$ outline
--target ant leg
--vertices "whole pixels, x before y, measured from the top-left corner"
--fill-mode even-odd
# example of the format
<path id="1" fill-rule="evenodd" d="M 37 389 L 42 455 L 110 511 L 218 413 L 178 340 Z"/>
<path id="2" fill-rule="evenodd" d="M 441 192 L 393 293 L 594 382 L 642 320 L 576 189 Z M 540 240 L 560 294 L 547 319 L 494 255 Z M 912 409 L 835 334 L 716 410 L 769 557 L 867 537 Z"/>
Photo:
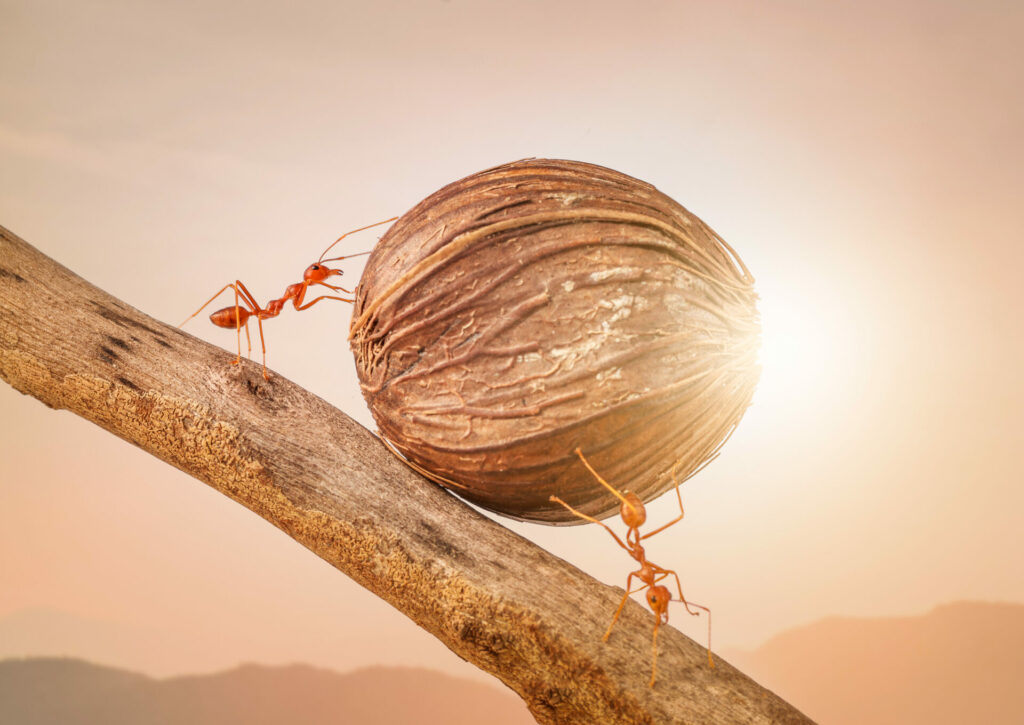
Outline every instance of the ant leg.
<path id="1" fill-rule="evenodd" d="M 257 314 L 257 320 L 261 343 L 263 370 L 263 376 L 265 380 L 269 380 L 270 377 L 267 371 L 266 360 L 266 353 L 263 328 L 262 327 L 262 317 Z M 246 324 L 247 336 L 248 334 L 248 328 Z"/>
<path id="2" fill-rule="evenodd" d="M 243 298 L 243 300 L 249 308 L 251 314 L 257 315 L 259 313 L 264 311 L 257 302 L 254 297 L 240 280 L 236 280 L 233 286 L 236 288 L 236 307 L 238 307 L 238 297 L 240 293 Z"/>
<path id="3" fill-rule="evenodd" d="M 642 540 L 652 536 L 672 526 L 680 521 L 684 518 L 684 510 L 681 498 L 680 487 L 680 483 L 675 475 L 678 463 L 673 466 L 671 473 L 672 478 L 675 483 L 675 490 L 680 510 L 679 516 L 658 528 L 639 537 Z"/>
<path id="4" fill-rule="evenodd" d="M 656 616 L 652 638 L 652 672 L 649 687 L 653 688 L 656 680 L 657 648 L 657 637 L 661 618 Z"/>
<path id="5" fill-rule="evenodd" d="M 238 364 L 240 360 L 240 320 L 237 312 L 241 307 L 239 303 L 239 295 L 243 296 L 242 300 L 249 309 L 250 315 L 256 316 L 258 324 L 263 354 L 264 376 L 267 379 L 265 359 L 265 347 L 261 315 L 264 311 L 258 304 L 253 296 L 239 279 L 232 286 L 235 291 L 236 325 L 238 332 L 238 340 L 239 352 L 234 364 Z M 244 325 L 247 338 L 247 356 L 251 358 L 251 340 L 247 318 Z"/>
<path id="6" fill-rule="evenodd" d="M 683 595 L 680 580 L 676 572 L 672 570 L 667 570 L 652 564 L 652 568 L 658 573 L 662 575 L 661 578 L 666 578 L 671 575 L 675 578 L 680 599 L 688 613 L 695 616 L 699 615 L 699 612 L 692 611 L 689 604 Z M 706 608 L 702 607 L 701 608 L 706 610 Z"/>
<path id="7" fill-rule="evenodd" d="M 631 592 L 627 590 L 624 594 L 611 623 L 601 640 L 607 642 L 617 621 L 620 616 L 623 609 L 630 596 Z"/>
<path id="8" fill-rule="evenodd" d="M 237 344 L 237 351 L 236 360 L 231 364 L 239 364 L 241 359 L 240 341 L 242 322 L 238 312 L 241 308 L 239 302 L 240 286 L 243 294 L 242 301 L 246 304 L 248 314 L 257 314 L 260 310 L 259 305 L 240 281 L 236 279 L 236 282 L 227 284 L 223 287 L 190 316 L 180 324 L 179 328 L 197 315 L 222 293 L 230 287 L 234 292 L 235 302 L 234 306 L 236 311 L 235 315 Z M 248 354 L 251 354 L 251 340 L 249 336 L 248 321 L 248 315 L 244 327 L 247 336 Z"/>
<path id="9" fill-rule="evenodd" d="M 334 291 L 339 292 L 343 292 L 347 294 L 354 294 L 353 291 L 340 286 L 331 285 L 324 282 L 317 283 Z"/>
<path id="10" fill-rule="evenodd" d="M 699 606 L 707 612 L 708 616 L 708 642 L 707 649 L 709 666 L 713 669 L 715 668 L 711 647 L 711 612 L 709 608 L 694 604 L 694 606 Z"/>
<path id="11" fill-rule="evenodd" d="M 260 307 L 251 293 L 239 279 L 233 285 L 236 293 L 235 305 L 236 309 L 240 309 L 239 294 L 242 300 L 249 309 L 250 314 L 256 317 L 260 337 L 263 367 L 263 375 L 265 379 L 269 380 L 266 364 L 266 355 L 265 340 L 262 325 L 262 319 L 266 310 Z M 245 329 L 247 337 L 248 350 L 247 355 L 251 357 L 251 341 L 247 319 L 245 325 Z M 236 315 L 236 325 L 239 329 L 239 358 L 240 360 L 240 321 Z"/>
<path id="12" fill-rule="evenodd" d="M 223 287 L 209 299 L 198 309 L 177 326 L 181 329 L 187 322 L 196 316 L 211 303 L 222 293 L 229 288 L 234 288 L 234 283 L 229 283 Z M 237 289 L 236 291 L 236 306 L 237 304 Z"/>
<path id="13" fill-rule="evenodd" d="M 712 631 L 711 610 L 707 607 L 690 601 L 689 605 L 696 607 L 706 612 L 708 621 L 707 634 L 707 653 L 709 666 L 713 669 L 715 668 L 711 647 L 711 635 Z"/>
<path id="14" fill-rule="evenodd" d="M 691 606 L 702 610 L 707 613 L 708 621 L 708 643 L 707 647 L 709 666 L 714 669 L 714 662 L 711 649 L 711 611 L 708 607 L 692 602 L 688 602 L 683 595 L 679 578 L 676 572 L 671 570 L 666 570 L 656 567 L 662 574 L 662 578 L 672 575 L 676 579 L 677 587 L 681 601 L 684 605 L 686 611 L 692 615 L 699 615 L 699 612 L 695 612 L 690 609 Z"/>
<path id="15" fill-rule="evenodd" d="M 602 522 L 592 517 L 578 511 L 555 495 L 549 496 L 549 501 L 561 504 L 573 514 L 589 522 L 597 524 L 601 526 L 607 530 L 619 545 L 628 552 L 631 550 L 615 533 L 612 529 Z"/>
<path id="16" fill-rule="evenodd" d="M 239 365 L 241 360 L 240 346 L 241 326 L 239 311 L 239 300 L 238 279 L 235 284 L 231 285 L 234 291 L 235 305 L 236 336 L 238 349 L 236 359 L 232 364 Z M 247 337 L 247 356 L 251 357 L 251 339 L 249 333 L 248 318 L 244 325 Z"/>
<path id="17" fill-rule="evenodd" d="M 628 575 L 626 590 L 614 616 L 612 621 L 602 639 L 603 641 L 607 642 L 613 629 L 619 618 L 623 609 L 631 594 L 637 591 L 641 591 L 647 586 L 641 587 L 634 591 L 630 591 L 631 581 L 634 576 L 638 576 L 638 572 L 633 572 Z"/>
<path id="18" fill-rule="evenodd" d="M 302 311 L 308 309 L 321 300 L 328 299 L 341 301 L 351 303 L 355 300 L 334 296 L 324 295 L 319 297 L 306 304 L 300 306 L 296 303 L 295 310 Z"/>
<path id="19" fill-rule="evenodd" d="M 236 359 L 231 363 L 235 365 L 240 364 L 241 356 L 240 348 L 241 322 L 238 312 L 241 308 L 239 304 L 239 291 L 238 286 L 242 283 L 236 279 L 237 282 L 226 285 L 212 297 L 201 307 L 181 324 L 179 327 L 181 327 L 200 312 L 207 306 L 218 296 L 227 289 L 230 288 L 234 291 L 235 303 L 235 317 L 236 327 L 237 349 Z M 251 340 L 249 335 L 248 320 L 248 314 L 244 325 L 246 333 L 248 350 L 247 354 L 251 355 Z M 242 298 L 246 304 L 251 306 L 254 302 L 249 294 L 249 298 Z M 247 312 L 253 314 L 251 307 Z"/>
<path id="20" fill-rule="evenodd" d="M 244 329 L 246 333 L 247 341 L 247 357 L 251 358 L 251 352 L 252 348 L 251 343 L 251 339 L 248 324 L 249 320 L 247 319 L 244 325 Z M 238 334 L 238 353 L 235 360 L 230 363 L 234 365 L 240 364 L 241 355 L 240 354 L 240 330 L 236 330 Z"/>

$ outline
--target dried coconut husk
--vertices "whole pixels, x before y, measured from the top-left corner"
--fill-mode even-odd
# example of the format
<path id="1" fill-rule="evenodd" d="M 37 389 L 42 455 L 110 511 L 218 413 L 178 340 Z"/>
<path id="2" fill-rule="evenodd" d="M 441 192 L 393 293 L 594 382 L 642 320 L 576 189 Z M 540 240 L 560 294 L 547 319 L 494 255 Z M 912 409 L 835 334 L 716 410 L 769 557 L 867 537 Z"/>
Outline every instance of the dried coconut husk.
<path id="1" fill-rule="evenodd" d="M 444 187 L 400 218 L 373 249 L 357 291 L 350 337 L 362 389 L 382 436 L 423 473 L 478 505 L 515 518 L 548 523 L 582 522 L 548 497 L 556 495 L 587 514 L 602 518 L 618 511 L 618 501 L 599 484 L 573 453 L 578 446 L 607 481 L 648 501 L 673 486 L 672 470 L 682 482 L 715 456 L 748 407 L 759 376 L 756 359 L 760 330 L 752 277 L 735 252 L 699 219 L 650 185 L 607 168 L 573 161 L 529 159 L 483 171 Z"/>

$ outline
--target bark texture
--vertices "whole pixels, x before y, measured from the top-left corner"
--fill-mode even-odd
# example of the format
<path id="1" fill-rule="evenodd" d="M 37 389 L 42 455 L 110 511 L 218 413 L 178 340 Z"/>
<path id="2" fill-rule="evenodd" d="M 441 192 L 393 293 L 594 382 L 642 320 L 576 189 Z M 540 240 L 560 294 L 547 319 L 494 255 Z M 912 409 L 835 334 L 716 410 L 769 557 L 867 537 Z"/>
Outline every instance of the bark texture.
<path id="1" fill-rule="evenodd" d="M 75 412 L 221 491 L 268 521 L 410 617 L 462 657 L 495 676 L 522 696 L 539 723 L 808 723 L 809 719 L 720 659 L 710 670 L 703 647 L 668 627 L 659 634 L 659 678 L 655 689 L 648 688 L 652 615 L 631 601 L 607 645 L 600 640 L 623 590 L 604 585 L 473 510 L 399 461 L 374 435 L 319 398 L 276 375 L 265 382 L 258 364 L 229 365 L 232 355 L 147 316 L 89 284 L 0 227 L 0 378 L 51 407 Z"/>

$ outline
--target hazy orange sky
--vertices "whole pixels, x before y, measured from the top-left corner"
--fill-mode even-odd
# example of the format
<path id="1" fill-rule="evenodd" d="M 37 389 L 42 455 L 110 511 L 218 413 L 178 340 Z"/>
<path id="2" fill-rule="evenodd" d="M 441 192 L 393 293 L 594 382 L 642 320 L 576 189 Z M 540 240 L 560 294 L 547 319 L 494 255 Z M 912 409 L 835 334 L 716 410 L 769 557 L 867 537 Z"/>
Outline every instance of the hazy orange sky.
<path id="1" fill-rule="evenodd" d="M 651 560 L 678 569 L 689 597 L 713 608 L 716 648 L 753 647 L 775 632 L 828 615 L 914 614 L 959 598 L 1024 602 L 1021 513 L 1024 509 L 1024 355 L 1020 271 L 1024 266 L 1020 217 L 1024 195 L 1024 7 L 1016 2 L 635 2 L 599 2 L 267 3 L 183 2 L 0 2 L 0 223 L 89 280 L 155 317 L 176 325 L 224 283 L 240 277 L 261 301 L 277 295 L 340 233 L 402 213 L 440 186 L 488 166 L 528 156 L 570 158 L 606 165 L 654 184 L 709 223 L 737 250 L 758 280 L 764 323 L 763 380 L 751 409 L 718 460 L 684 487 L 687 520 L 650 541 Z M 0 655 L 52 653 L 18 649 L 48 626 L 56 648 L 157 674 L 214 669 L 243 660 L 311 662 L 344 670 L 372 663 L 424 665 L 471 676 L 475 671 L 410 622 L 244 508 L 96 427 L 0 386 Z M 269 365 L 369 425 L 346 342 L 349 309 L 326 304 L 268 322 Z M 598 528 L 506 524 L 610 584 L 624 584 L 631 560 Z M 235 336 L 198 319 L 187 330 L 231 349 Z M 651 521 L 668 520 L 676 503 L 667 496 L 652 506 Z M 353 252 L 373 242 L 368 234 L 352 240 Z"/>

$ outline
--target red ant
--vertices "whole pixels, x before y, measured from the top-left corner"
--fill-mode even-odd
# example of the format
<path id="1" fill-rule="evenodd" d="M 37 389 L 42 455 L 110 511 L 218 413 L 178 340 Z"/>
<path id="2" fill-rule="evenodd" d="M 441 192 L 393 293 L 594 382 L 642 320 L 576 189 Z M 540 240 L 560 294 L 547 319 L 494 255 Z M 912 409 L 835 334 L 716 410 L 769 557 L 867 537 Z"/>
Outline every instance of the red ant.
<path id="1" fill-rule="evenodd" d="M 683 595 L 680 581 L 676 572 L 662 568 L 649 561 L 640 542 L 668 528 L 683 519 L 684 513 L 675 468 L 671 471 L 680 508 L 679 516 L 660 527 L 643 535 L 638 530 L 646 522 L 646 511 L 643 503 L 637 495 L 631 492 L 621 493 L 601 477 L 588 462 L 578 447 L 575 452 L 587 468 L 600 483 L 620 500 L 620 515 L 628 530 L 624 542 L 612 529 L 602 522 L 578 511 L 556 496 L 551 496 L 549 500 L 560 504 L 578 517 L 604 527 L 621 547 L 627 551 L 640 565 L 640 569 L 629 574 L 625 593 L 609 627 L 602 639 L 607 641 L 631 594 L 647 589 L 647 603 L 656 616 L 652 641 L 652 671 L 650 687 L 654 686 L 656 678 L 657 648 L 657 637 L 660 624 L 668 624 L 668 606 L 673 597 L 668 588 L 659 583 L 670 576 L 675 578 L 680 600 L 689 614 L 696 616 L 700 613 L 692 610 L 691 605 L 708 613 L 708 664 L 714 668 L 711 650 L 711 612 L 707 607 L 687 601 Z M 632 580 L 635 576 L 643 585 L 631 591 Z"/>
<path id="2" fill-rule="evenodd" d="M 248 325 L 250 317 L 255 317 L 258 323 L 263 359 L 263 377 L 269 380 L 266 364 L 266 354 L 262 320 L 279 316 L 286 303 L 290 300 L 297 311 L 306 310 L 321 300 L 330 299 L 352 303 L 354 299 L 330 295 L 322 295 L 303 305 L 307 289 L 313 285 L 320 285 L 336 292 L 341 292 L 351 295 L 353 291 L 326 283 L 329 277 L 342 275 L 343 271 L 328 267 L 323 263 L 342 260 L 370 253 L 364 252 L 324 260 L 324 256 L 346 236 L 393 221 L 399 217 L 389 219 L 345 233 L 324 250 L 317 262 L 308 266 L 303 275 L 303 281 L 288 286 L 282 297 L 269 301 L 266 308 L 261 308 L 254 297 L 240 280 L 225 285 L 195 312 L 178 326 L 181 327 L 198 314 L 227 289 L 233 289 L 235 293 L 235 305 L 216 310 L 210 316 L 211 322 L 219 327 L 236 329 L 238 337 L 238 354 L 232 364 L 239 364 L 241 359 L 240 344 L 241 329 L 244 327 L 247 336 L 248 354 L 251 355 L 251 341 Z"/>

